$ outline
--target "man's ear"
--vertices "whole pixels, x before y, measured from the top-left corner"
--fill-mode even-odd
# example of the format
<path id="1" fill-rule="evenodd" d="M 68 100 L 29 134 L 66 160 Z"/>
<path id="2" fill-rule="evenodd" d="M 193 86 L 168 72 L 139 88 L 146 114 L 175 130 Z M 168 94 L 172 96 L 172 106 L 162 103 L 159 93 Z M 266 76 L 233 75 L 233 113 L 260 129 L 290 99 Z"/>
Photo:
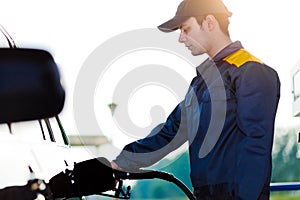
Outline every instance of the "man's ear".
<path id="1" fill-rule="evenodd" d="M 207 15 L 204 19 L 205 27 L 208 31 L 212 31 L 218 24 L 217 20 L 216 19 L 213 15 Z"/>

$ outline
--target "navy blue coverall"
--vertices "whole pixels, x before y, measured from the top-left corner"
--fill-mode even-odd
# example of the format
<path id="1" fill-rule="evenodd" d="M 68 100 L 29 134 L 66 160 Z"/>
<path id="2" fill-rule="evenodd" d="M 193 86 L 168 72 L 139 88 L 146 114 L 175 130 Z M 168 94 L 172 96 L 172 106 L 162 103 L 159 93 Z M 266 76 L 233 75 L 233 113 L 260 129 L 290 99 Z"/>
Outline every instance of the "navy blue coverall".
<path id="1" fill-rule="evenodd" d="M 126 145 L 115 161 L 121 168 L 134 170 L 143 167 L 150 166 L 187 141 L 189 142 L 189 149 L 191 172 L 190 176 L 197 199 L 235 199 L 251 200 L 262 199 L 269 199 L 269 188 L 272 165 L 271 154 L 273 141 L 275 116 L 280 95 L 280 82 L 276 71 L 269 67 L 253 56 L 242 47 L 241 43 L 237 41 L 226 47 L 213 58 L 205 60 L 197 69 L 197 75 L 192 81 L 184 100 L 180 102 L 168 117 L 165 123 L 161 124 L 152 130 L 148 137 Z"/>

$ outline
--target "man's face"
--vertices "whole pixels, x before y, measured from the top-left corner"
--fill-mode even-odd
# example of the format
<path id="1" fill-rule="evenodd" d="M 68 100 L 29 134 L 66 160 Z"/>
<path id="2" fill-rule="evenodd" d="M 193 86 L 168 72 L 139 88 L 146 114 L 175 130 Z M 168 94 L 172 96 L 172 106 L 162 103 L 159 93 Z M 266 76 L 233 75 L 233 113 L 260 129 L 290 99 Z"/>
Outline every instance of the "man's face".
<path id="1" fill-rule="evenodd" d="M 187 48 L 191 51 L 192 55 L 196 56 L 197 55 L 201 55 L 207 52 L 205 46 L 206 38 L 206 34 L 205 32 L 198 23 L 196 19 L 193 17 L 191 17 L 182 24 L 180 28 L 180 34 L 179 41 L 180 43 L 184 43 Z"/>

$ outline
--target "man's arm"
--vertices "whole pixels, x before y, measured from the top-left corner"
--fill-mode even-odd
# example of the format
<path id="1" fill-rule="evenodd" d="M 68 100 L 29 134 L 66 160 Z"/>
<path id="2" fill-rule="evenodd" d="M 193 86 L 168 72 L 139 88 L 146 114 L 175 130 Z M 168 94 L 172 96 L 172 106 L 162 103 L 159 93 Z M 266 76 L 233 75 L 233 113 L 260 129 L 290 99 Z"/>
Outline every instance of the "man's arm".
<path id="1" fill-rule="evenodd" d="M 237 181 L 240 186 L 239 191 L 239 195 L 243 200 L 246 199 L 252 200 L 258 198 L 264 187 L 268 182 L 271 174 L 271 155 L 274 131 L 274 122 L 280 94 L 280 83 L 276 72 L 264 65 L 259 64 L 249 63 L 239 70 L 243 70 L 242 74 L 238 79 L 236 83 L 237 109 L 237 123 L 242 133 L 242 139 L 238 149 L 239 156 L 237 163 Z"/>
<path id="2" fill-rule="evenodd" d="M 149 166 L 155 163 L 161 159 L 169 153 L 177 148 L 183 144 L 187 140 L 186 133 L 186 127 L 184 109 L 182 109 L 182 103 L 179 103 L 169 116 L 164 124 L 161 124 L 154 128 L 149 135 L 145 138 L 137 141 L 130 144 L 126 145 L 120 154 L 112 163 L 112 167 L 116 169 L 135 170 L 144 167 Z"/>

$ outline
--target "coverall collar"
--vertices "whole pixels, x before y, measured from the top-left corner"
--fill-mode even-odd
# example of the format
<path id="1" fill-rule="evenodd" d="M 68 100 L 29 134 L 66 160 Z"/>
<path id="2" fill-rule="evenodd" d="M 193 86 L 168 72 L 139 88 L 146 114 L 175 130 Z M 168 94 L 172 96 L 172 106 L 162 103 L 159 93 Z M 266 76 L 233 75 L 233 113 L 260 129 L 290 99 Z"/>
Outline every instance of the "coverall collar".
<path id="1" fill-rule="evenodd" d="M 217 55 L 212 58 L 213 60 L 213 61 L 217 62 L 231 54 L 239 50 L 243 47 L 240 41 L 235 41 L 237 42 L 234 42 L 230 44 L 220 51 Z"/>
<path id="2" fill-rule="evenodd" d="M 204 73 L 209 67 L 210 66 L 217 63 L 217 62 L 221 61 L 226 57 L 235 52 L 243 48 L 243 47 L 240 41 L 237 41 L 230 44 L 223 49 L 215 56 L 212 59 L 210 58 L 207 59 L 196 68 L 197 77 L 198 76 Z"/>

